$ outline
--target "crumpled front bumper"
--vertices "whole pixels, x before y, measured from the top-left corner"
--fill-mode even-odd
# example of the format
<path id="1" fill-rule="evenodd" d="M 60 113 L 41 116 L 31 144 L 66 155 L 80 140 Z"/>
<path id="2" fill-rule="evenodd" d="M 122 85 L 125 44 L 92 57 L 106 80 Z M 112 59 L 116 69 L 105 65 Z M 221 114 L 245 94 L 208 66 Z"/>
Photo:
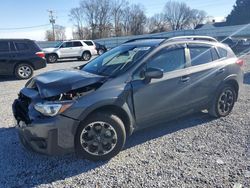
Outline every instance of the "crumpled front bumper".
<path id="1" fill-rule="evenodd" d="M 30 120 L 30 122 L 26 121 L 28 118 L 21 117 L 20 114 L 25 115 L 24 113 L 19 112 L 20 109 L 18 105 L 21 105 L 17 102 L 14 102 L 13 107 L 13 113 L 17 122 L 17 128 L 21 143 L 28 149 L 37 152 L 44 154 L 51 155 L 61 155 L 74 152 L 74 138 L 76 130 L 79 124 L 79 121 L 61 115 L 55 116 L 57 117 L 38 118 L 35 120 Z"/>

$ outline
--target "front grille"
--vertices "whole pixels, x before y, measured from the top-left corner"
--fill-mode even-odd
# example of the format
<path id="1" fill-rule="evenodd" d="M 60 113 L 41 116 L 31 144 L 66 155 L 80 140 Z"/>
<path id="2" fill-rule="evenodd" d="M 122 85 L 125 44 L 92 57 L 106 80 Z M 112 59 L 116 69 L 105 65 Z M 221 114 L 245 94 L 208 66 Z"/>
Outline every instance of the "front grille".
<path id="1" fill-rule="evenodd" d="M 13 110 L 14 117 L 16 118 L 17 122 L 23 121 L 27 124 L 29 124 L 31 122 L 28 114 L 28 108 L 31 101 L 30 100 L 30 99 L 22 94 L 20 94 L 18 99 L 15 100 L 12 106 Z"/>

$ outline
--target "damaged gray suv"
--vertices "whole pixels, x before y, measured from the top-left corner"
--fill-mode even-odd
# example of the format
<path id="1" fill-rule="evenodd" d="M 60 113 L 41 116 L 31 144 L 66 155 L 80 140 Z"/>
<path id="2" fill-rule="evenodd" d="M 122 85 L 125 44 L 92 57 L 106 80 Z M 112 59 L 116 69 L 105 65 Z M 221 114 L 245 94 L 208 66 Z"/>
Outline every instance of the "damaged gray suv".
<path id="1" fill-rule="evenodd" d="M 199 36 L 186 36 L 167 39 L 153 38 L 133 39 L 109 51 L 77 69 L 51 71 L 37 76 L 28 81 L 24 88 L 20 91 L 19 96 L 13 103 L 13 113 L 17 122 L 17 126 L 21 142 L 27 148 L 40 153 L 54 155 L 75 152 L 81 157 L 91 160 L 107 160 L 119 153 L 123 147 L 127 137 L 131 135 L 134 131 L 159 124 L 187 114 L 207 109 L 210 115 L 218 118 L 227 116 L 232 110 L 237 99 L 240 85 L 243 79 L 243 61 L 238 59 L 229 47 L 219 42 L 214 38 Z"/>

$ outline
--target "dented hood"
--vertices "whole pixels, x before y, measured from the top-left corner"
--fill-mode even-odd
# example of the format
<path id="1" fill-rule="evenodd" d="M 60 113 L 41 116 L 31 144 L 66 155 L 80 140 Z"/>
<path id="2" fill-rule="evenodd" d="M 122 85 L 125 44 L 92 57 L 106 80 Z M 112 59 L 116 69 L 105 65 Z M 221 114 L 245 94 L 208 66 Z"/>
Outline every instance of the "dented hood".
<path id="1" fill-rule="evenodd" d="M 47 98 L 59 95 L 62 93 L 64 93 L 84 87 L 99 82 L 103 81 L 105 77 L 93 74 L 79 70 L 55 70 L 57 71 L 53 71 L 45 73 L 44 73 L 35 77 L 29 82 L 28 82 L 26 87 L 28 87 L 37 88 L 39 93 L 42 98 Z"/>

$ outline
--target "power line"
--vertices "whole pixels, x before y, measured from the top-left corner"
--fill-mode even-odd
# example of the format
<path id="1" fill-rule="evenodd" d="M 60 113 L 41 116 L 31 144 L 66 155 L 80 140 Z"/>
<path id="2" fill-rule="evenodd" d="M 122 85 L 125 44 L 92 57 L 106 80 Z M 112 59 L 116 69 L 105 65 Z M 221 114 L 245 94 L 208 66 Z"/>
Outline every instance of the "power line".
<path id="1" fill-rule="evenodd" d="M 10 28 L 0 28 L 0 30 L 21 30 L 26 29 L 39 28 L 48 26 L 51 24 L 43 24 L 45 25 L 40 25 L 32 26 L 24 27 Z"/>

